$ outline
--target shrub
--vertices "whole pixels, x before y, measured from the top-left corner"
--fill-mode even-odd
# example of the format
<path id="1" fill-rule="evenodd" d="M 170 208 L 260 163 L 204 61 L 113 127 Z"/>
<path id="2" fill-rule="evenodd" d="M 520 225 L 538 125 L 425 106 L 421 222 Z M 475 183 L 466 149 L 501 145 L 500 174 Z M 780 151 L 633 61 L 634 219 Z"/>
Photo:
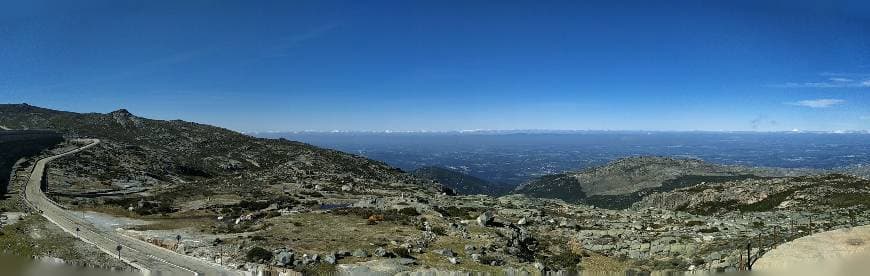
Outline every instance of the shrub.
<path id="1" fill-rule="evenodd" d="M 544 265 L 549 268 L 572 271 L 577 269 L 578 264 L 582 261 L 581 255 L 566 251 L 556 255 L 544 259 Z"/>
<path id="2" fill-rule="evenodd" d="M 431 230 L 434 234 L 441 236 L 446 236 L 446 231 L 443 227 L 435 226 L 436 227 L 432 227 Z"/>
<path id="3" fill-rule="evenodd" d="M 697 230 L 701 233 L 712 233 L 719 232 L 719 229 L 716 227 L 713 227 L 704 229 Z"/>
<path id="4" fill-rule="evenodd" d="M 409 250 L 405 248 L 393 248 L 392 251 L 393 254 L 398 257 L 403 258 L 412 258 L 412 257 Z"/>
<path id="5" fill-rule="evenodd" d="M 268 207 L 269 207 L 270 203 L 267 201 L 257 201 L 243 200 L 237 205 L 242 209 L 254 211 L 264 209 Z"/>
<path id="6" fill-rule="evenodd" d="M 408 216 L 419 216 L 420 214 L 415 208 L 411 207 L 407 207 L 399 210 L 399 213 Z"/>
<path id="7" fill-rule="evenodd" d="M 255 247 L 248 251 L 246 255 L 246 260 L 250 262 L 266 262 L 271 260 L 274 254 L 270 251 L 260 247 Z"/>

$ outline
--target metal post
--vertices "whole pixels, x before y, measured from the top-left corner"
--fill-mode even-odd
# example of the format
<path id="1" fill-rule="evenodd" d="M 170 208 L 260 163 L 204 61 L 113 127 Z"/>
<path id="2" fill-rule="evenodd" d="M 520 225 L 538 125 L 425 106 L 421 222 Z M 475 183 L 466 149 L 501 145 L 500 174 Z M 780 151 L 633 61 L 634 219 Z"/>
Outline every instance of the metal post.
<path id="1" fill-rule="evenodd" d="M 747 254 L 747 259 L 746 266 L 747 270 L 750 271 L 752 270 L 752 266 L 751 247 L 751 242 L 752 241 L 748 242 L 746 248 Z"/>

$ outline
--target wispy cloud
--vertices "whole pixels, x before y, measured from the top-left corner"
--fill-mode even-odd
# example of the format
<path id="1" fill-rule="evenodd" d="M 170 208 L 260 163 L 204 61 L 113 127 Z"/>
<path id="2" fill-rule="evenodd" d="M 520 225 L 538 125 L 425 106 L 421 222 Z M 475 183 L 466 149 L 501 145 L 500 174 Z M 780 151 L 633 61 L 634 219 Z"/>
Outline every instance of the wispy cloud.
<path id="1" fill-rule="evenodd" d="M 788 83 L 770 85 L 771 87 L 788 88 L 870 88 L 870 74 L 860 73 L 821 73 L 820 76 L 826 78 L 825 80 L 821 80 L 805 82 L 786 82 Z"/>
<path id="2" fill-rule="evenodd" d="M 847 101 L 840 99 L 814 99 L 812 100 L 804 100 L 793 102 L 786 103 L 786 104 L 814 108 L 827 108 L 831 107 L 845 103 Z"/>
<path id="3" fill-rule="evenodd" d="M 285 37 L 276 42 L 267 52 L 267 57 L 283 57 L 287 55 L 286 51 L 298 45 L 311 40 L 316 39 L 342 26 L 342 23 L 331 23 L 314 28 L 301 33 L 296 34 Z"/>

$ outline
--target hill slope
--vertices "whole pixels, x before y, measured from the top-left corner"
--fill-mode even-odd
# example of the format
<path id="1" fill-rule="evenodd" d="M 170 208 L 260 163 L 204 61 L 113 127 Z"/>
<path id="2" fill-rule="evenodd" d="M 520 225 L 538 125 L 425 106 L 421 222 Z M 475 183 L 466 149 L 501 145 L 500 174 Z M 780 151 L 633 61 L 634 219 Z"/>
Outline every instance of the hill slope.
<path id="1" fill-rule="evenodd" d="M 842 208 L 855 208 L 859 210 L 870 210 L 870 181 L 850 175 L 840 174 L 824 174 L 810 176 L 784 177 L 765 179 L 751 179 L 721 183 L 706 183 L 692 187 L 679 189 L 668 192 L 655 193 L 634 204 L 635 208 L 655 207 L 661 209 L 684 211 L 696 214 L 711 215 L 735 211 L 750 212 L 761 212 L 777 210 L 826 212 Z"/>
<path id="2" fill-rule="evenodd" d="M 514 192 L 537 197 L 562 199 L 571 202 L 584 202 L 601 207 L 616 208 L 627 208 L 646 194 L 653 192 L 668 191 L 679 188 L 692 186 L 705 182 L 719 182 L 739 179 L 777 175 L 785 175 L 793 172 L 774 169 L 750 168 L 712 164 L 696 159 L 687 159 L 664 157 L 631 157 L 614 161 L 605 165 L 581 171 L 551 175 L 535 179 L 521 185 Z"/>
<path id="3" fill-rule="evenodd" d="M 36 154 L 45 149 L 62 142 L 62 137 L 56 132 L 37 130 L 24 131 L 8 130 L 0 130 L 0 198 L 4 197 L 7 191 L 9 179 L 9 173 L 12 169 L 13 165 L 21 158 Z"/>
<path id="4" fill-rule="evenodd" d="M 91 137 L 100 139 L 104 142 L 74 158 L 58 160 L 53 167 L 71 177 L 60 183 L 99 183 L 107 189 L 145 188 L 195 182 L 209 183 L 197 186 L 220 193 L 233 192 L 252 192 L 252 187 L 260 187 L 277 183 L 298 183 L 331 187 L 350 184 L 360 187 L 377 187 L 386 183 L 416 183 L 420 181 L 383 163 L 357 156 L 293 141 L 256 138 L 218 127 L 176 120 L 171 121 L 155 120 L 138 117 L 123 109 L 106 114 L 90 113 L 85 114 L 52 110 L 23 104 L 0 105 L 0 124 L 14 129 L 54 129 L 69 137 Z"/>
<path id="5" fill-rule="evenodd" d="M 413 171 L 412 174 L 418 177 L 431 180 L 439 183 L 461 194 L 470 195 L 478 194 L 495 195 L 501 195 L 510 191 L 510 188 L 497 185 L 476 177 L 453 170 L 445 168 L 432 166 L 426 166 Z"/>

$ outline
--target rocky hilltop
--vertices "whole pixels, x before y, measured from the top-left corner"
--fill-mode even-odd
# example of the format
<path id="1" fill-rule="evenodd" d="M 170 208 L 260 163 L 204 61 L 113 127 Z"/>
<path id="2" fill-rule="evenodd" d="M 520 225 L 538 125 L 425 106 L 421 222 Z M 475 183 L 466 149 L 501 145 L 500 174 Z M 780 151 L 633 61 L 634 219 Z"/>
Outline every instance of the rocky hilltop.
<path id="1" fill-rule="evenodd" d="M 718 183 L 707 183 L 671 191 L 651 194 L 633 205 L 639 209 L 651 207 L 707 215 L 714 215 L 737 211 L 748 212 L 788 211 L 795 212 L 822 212 L 850 207 L 860 210 L 870 210 L 870 181 L 855 176 L 840 174 L 828 174 L 811 176 L 758 179 L 748 179 Z"/>
<path id="2" fill-rule="evenodd" d="M 256 138 L 218 127 L 177 120 L 169 121 L 147 119 L 136 116 L 123 109 L 106 114 L 63 112 L 23 104 L 0 105 L 0 125 L 18 129 L 54 129 L 69 137 L 89 137 L 102 139 L 102 143 L 83 154 L 80 158 L 59 160 L 53 167 L 67 173 L 68 182 L 105 184 L 105 189 L 149 188 L 184 183 L 209 182 L 199 188 L 216 192 L 250 191 L 256 187 L 263 187 L 276 182 L 296 182 L 338 189 L 343 185 L 362 187 L 393 183 L 411 184 L 417 181 L 402 172 L 383 163 L 357 156 L 293 141 Z M 246 181 L 232 181 L 240 178 Z"/>
<path id="3" fill-rule="evenodd" d="M 558 198 L 570 202 L 587 203 L 601 207 L 616 208 L 626 208 L 647 194 L 671 190 L 709 182 L 719 182 L 740 179 L 805 174 L 805 171 L 767 168 L 752 168 L 712 164 L 699 159 L 640 156 L 620 159 L 604 165 L 580 171 L 544 176 L 530 181 L 518 187 L 514 192 L 542 198 Z"/>

